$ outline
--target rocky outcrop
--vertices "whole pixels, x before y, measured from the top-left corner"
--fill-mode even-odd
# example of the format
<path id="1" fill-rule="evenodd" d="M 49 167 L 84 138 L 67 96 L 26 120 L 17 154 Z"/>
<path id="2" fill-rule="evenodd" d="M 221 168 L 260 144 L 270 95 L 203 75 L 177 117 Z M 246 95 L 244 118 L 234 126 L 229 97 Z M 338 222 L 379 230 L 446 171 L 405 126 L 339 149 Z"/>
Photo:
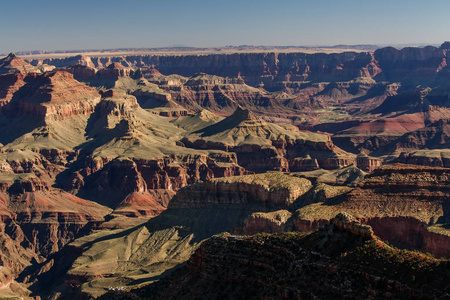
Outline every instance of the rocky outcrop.
<path id="1" fill-rule="evenodd" d="M 149 67 L 158 69 L 162 74 L 179 74 L 185 76 L 191 76 L 197 73 L 202 72 L 224 77 L 236 77 L 240 75 L 247 83 L 256 84 L 262 82 L 266 85 L 278 81 L 293 81 L 340 82 L 348 81 L 358 77 L 372 77 L 380 81 L 401 82 L 416 82 L 420 80 L 428 82 L 447 70 L 448 50 L 445 46 L 438 48 L 429 46 L 422 48 L 414 48 L 408 47 L 400 50 L 390 47 L 379 49 L 374 52 L 359 53 L 349 52 L 328 54 L 318 53 L 313 54 L 299 53 L 249 53 L 198 55 L 151 55 L 111 57 L 94 57 L 90 59 L 96 68 L 103 68 L 112 63 L 120 63 L 127 67 L 132 66 L 136 68 Z M 72 65 L 80 60 L 80 56 L 73 58 L 62 58 L 48 59 L 41 61 L 31 61 L 34 65 L 43 63 L 60 67 Z"/>
<path id="2" fill-rule="evenodd" d="M 64 70 L 66 70 L 71 73 L 72 73 L 74 78 L 79 81 L 88 82 L 92 81 L 96 79 L 97 70 L 95 68 L 85 65 L 77 64 L 65 68 Z"/>
<path id="3" fill-rule="evenodd" d="M 235 110 L 238 106 L 249 108 L 254 108 L 257 106 L 262 109 L 281 110 L 286 109 L 265 91 L 251 87 L 245 84 L 241 78 L 226 78 L 200 73 L 188 78 L 186 82 L 179 82 L 175 84 L 174 80 L 167 80 L 164 82 L 158 77 L 156 83 L 159 83 L 160 88 L 170 93 L 172 99 L 187 109 L 198 110 L 205 108 L 212 111 L 231 112 Z"/>
<path id="4" fill-rule="evenodd" d="M 53 254 L 59 251 L 69 242 L 80 236 L 87 234 L 91 229 L 104 220 L 104 216 L 111 211 L 107 208 L 87 200 L 82 199 L 49 185 L 50 178 L 43 166 L 46 159 L 22 160 L 17 159 L 18 154 L 8 154 L 6 162 L 10 167 L 8 174 L 2 174 L 0 195 L 2 212 L 2 221 L 0 225 L 0 240 L 3 246 L 0 256 L 2 262 L 1 281 L 3 291 L 10 290 L 12 295 L 28 296 L 30 292 L 23 283 L 27 282 L 29 271 L 42 267 L 42 263 Z M 45 272 L 44 267 L 40 272 Z M 22 173 L 25 171 L 34 173 Z"/>
<path id="5" fill-rule="evenodd" d="M 23 59 L 19 57 L 17 57 L 14 53 L 10 53 L 9 55 L 4 58 L 0 60 L 0 75 L 7 74 L 22 73 L 20 74 L 33 73 L 41 73 L 41 71 L 36 67 L 28 63 Z"/>
<path id="6" fill-rule="evenodd" d="M 235 228 L 234 228 L 233 232 L 237 234 L 247 235 L 251 235 L 263 232 L 268 233 L 274 233 L 288 231 L 291 229 L 287 221 L 292 217 L 292 213 L 286 210 L 280 210 L 272 212 L 260 212 L 254 213 L 247 217 L 243 223 Z"/>
<path id="7" fill-rule="evenodd" d="M 128 198 L 132 200 L 137 197 L 141 199 L 146 198 L 150 203 L 154 201 L 153 196 L 147 193 L 154 191 L 162 191 L 175 192 L 184 187 L 200 180 L 207 180 L 215 178 L 249 174 L 247 170 L 237 164 L 235 155 L 218 153 L 210 156 L 202 155 L 194 155 L 178 156 L 150 159 L 139 159 L 135 158 L 125 159 L 110 159 L 98 157 L 88 157 L 85 162 L 85 166 L 77 172 L 77 176 L 68 181 L 68 188 L 96 201 L 113 208 L 125 204 Z M 140 214 L 148 214 L 155 215 L 155 210 L 160 212 L 165 209 L 168 201 L 157 201 L 161 207 L 155 209 L 152 204 L 145 209 L 144 205 L 140 210 Z M 138 206 L 142 206 L 138 201 Z M 107 198 L 103 197 L 107 194 Z"/>
<path id="8" fill-rule="evenodd" d="M 97 75 L 99 79 L 103 80 L 105 79 L 116 80 L 121 77 L 130 77 L 135 74 L 134 70 L 128 67 L 128 68 L 119 63 L 112 63 L 107 67 L 99 70 Z"/>
<path id="9" fill-rule="evenodd" d="M 216 205 L 226 207 L 242 205 L 244 207 L 248 204 L 253 204 L 257 205 L 260 211 L 270 210 L 276 208 L 287 208 L 297 199 L 311 188 L 311 183 L 307 179 L 294 177 L 277 172 L 267 172 L 269 173 L 212 179 L 205 182 L 198 182 L 179 191 L 169 204 L 172 209 L 212 207 Z"/>
<path id="10" fill-rule="evenodd" d="M 58 71 L 37 75 L 33 75 L 26 78 L 26 82 L 14 95 L 14 99 L 12 102 L 12 96 L 9 102 L 3 105 L 2 111 L 6 114 L 14 116 L 21 115 L 19 116 L 30 117 L 34 119 L 47 122 L 51 121 L 68 119 L 75 115 L 90 115 L 94 110 L 96 105 L 100 100 L 100 96 L 96 90 L 76 81 L 70 73 L 62 71 Z"/>
<path id="11" fill-rule="evenodd" d="M 11 74 L 1 75 L 0 78 L 0 108 L 6 105 L 10 102 L 13 97 L 14 93 L 16 93 L 20 88 L 26 84 L 25 80 L 26 74 L 16 73 L 15 74 Z"/>
<path id="12" fill-rule="evenodd" d="M 450 236 L 434 232 L 426 227 L 429 225 L 412 217 L 377 217 L 364 220 L 365 223 L 371 226 L 376 233 L 381 239 L 386 240 L 399 247 L 409 249 L 420 249 L 421 252 L 431 253 L 436 257 L 441 257 L 450 258 L 450 250 L 448 246 L 450 242 Z M 395 227 L 395 231 L 391 229 Z"/>
<path id="13" fill-rule="evenodd" d="M 358 168 L 365 172 L 371 172 L 373 171 L 382 165 L 382 161 L 378 158 L 370 157 L 364 154 L 359 154 L 357 157 L 356 161 L 357 165 Z"/>
<path id="14" fill-rule="evenodd" d="M 297 298 L 316 297 L 322 299 L 338 298 L 345 296 L 357 298 L 385 297 L 419 299 L 430 296 L 436 298 L 446 295 L 447 291 L 448 262 L 428 257 L 422 254 L 395 249 L 385 244 L 374 236 L 370 227 L 354 221 L 347 215 L 338 215 L 329 225 L 318 231 L 308 235 L 294 233 L 276 234 L 272 235 L 262 234 L 251 237 L 232 236 L 228 234 L 218 235 L 202 243 L 183 268 L 155 284 L 126 293 L 130 297 L 145 297 L 149 295 L 156 299 L 179 298 L 186 294 L 213 295 L 232 297 L 280 298 Z M 102 299 L 113 299 L 118 293 L 112 291 Z M 420 274 L 427 273 L 426 281 Z M 316 278 L 321 278 L 319 283 Z"/>
<path id="15" fill-rule="evenodd" d="M 435 167 L 439 167 L 450 168 L 450 151 L 447 149 L 438 149 L 434 150 L 422 150 L 412 151 L 407 153 L 403 151 L 395 161 L 398 163 L 419 165 L 424 166 Z"/>
<path id="16" fill-rule="evenodd" d="M 442 218 L 442 223 L 449 219 L 449 212 L 447 208 L 447 195 L 449 192 L 446 182 L 448 182 L 448 169 L 407 165 L 395 164 L 391 165 L 382 166 L 366 177 L 364 181 L 359 184 L 360 187 L 354 190 L 348 194 L 348 199 L 341 204 L 345 207 L 358 210 L 365 215 L 371 214 L 375 216 L 382 214 L 386 216 L 410 216 L 427 223 L 434 219 Z"/>
<path id="17" fill-rule="evenodd" d="M 419 82 L 428 82 L 436 78 L 442 70 L 446 67 L 447 51 L 445 48 L 438 48 L 429 46 L 422 48 L 415 48 L 409 47 L 398 50 L 392 47 L 390 47 L 379 49 L 374 52 L 374 58 L 377 60 L 382 71 L 378 76 L 379 76 L 392 82 L 410 82 L 411 84 Z"/>

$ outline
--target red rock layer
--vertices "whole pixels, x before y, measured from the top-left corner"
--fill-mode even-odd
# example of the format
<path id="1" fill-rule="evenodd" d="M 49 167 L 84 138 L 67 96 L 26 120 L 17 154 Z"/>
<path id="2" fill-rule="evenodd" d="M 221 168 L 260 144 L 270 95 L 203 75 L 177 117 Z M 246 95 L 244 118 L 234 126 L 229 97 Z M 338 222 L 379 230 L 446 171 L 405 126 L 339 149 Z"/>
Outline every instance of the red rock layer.
<path id="1" fill-rule="evenodd" d="M 41 120 L 49 121 L 54 120 L 63 120 L 75 115 L 82 114 L 87 115 L 93 112 L 96 104 L 100 101 L 100 96 L 96 90 L 79 82 L 74 79 L 72 74 L 62 71 L 58 71 L 36 76 L 37 75 L 30 76 L 25 79 L 26 83 L 21 87 L 20 91 L 13 95 L 15 98 L 13 102 L 7 102 L 11 105 L 4 105 L 3 111 L 9 114 L 26 116 Z"/>

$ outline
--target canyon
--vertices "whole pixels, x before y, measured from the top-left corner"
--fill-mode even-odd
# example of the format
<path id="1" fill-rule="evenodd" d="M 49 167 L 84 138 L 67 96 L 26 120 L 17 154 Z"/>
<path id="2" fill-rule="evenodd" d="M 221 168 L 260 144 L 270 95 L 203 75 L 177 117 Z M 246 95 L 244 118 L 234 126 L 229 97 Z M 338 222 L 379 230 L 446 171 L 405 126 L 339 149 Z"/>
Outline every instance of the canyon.
<path id="1" fill-rule="evenodd" d="M 356 298 L 371 295 L 399 297 L 403 292 L 414 298 L 424 296 L 424 288 L 406 276 L 419 277 L 403 257 L 415 255 L 429 278 L 447 275 L 450 255 L 449 148 L 450 91 L 449 46 L 445 43 L 440 47 L 394 49 L 390 47 L 370 51 L 331 53 L 280 52 L 170 55 L 79 56 L 26 60 L 11 53 L 0 61 L 0 241 L 0 297 L 40 297 L 44 299 L 89 299 L 97 297 L 140 297 L 155 292 L 154 298 L 183 297 L 193 281 L 192 291 L 200 295 L 218 293 L 204 278 L 218 281 L 223 274 L 223 290 L 238 295 L 246 288 L 256 292 L 260 288 L 258 276 L 231 270 L 254 267 L 262 277 L 272 280 L 279 268 L 287 268 L 294 273 L 276 274 L 279 283 L 260 291 L 260 297 L 327 296 L 344 293 Z M 311 283 L 319 272 L 332 275 L 330 294 Z M 358 278 L 364 278 L 372 285 L 375 279 L 384 283 L 369 291 L 357 286 Z M 440 280 L 429 287 L 436 298 L 449 292 Z M 396 281 L 387 273 L 399 260 L 402 280 Z M 385 269 L 370 270 L 363 265 L 364 260 L 373 266 L 381 260 Z M 377 257 L 377 253 L 395 253 L 397 262 Z M 349 249 L 337 247 L 339 237 L 347 240 Z M 350 273 L 350 259 L 358 259 L 358 268 Z M 336 285 L 337 277 L 351 282 L 345 287 Z M 305 282 L 302 291 L 292 287 L 296 280 Z M 236 290 L 228 291 L 230 284 L 242 281 Z M 283 253 L 279 260 L 272 262 L 273 253 Z M 181 282 L 177 289 L 170 290 L 171 282 Z M 231 264 L 224 266 L 225 257 L 232 257 Z M 415 254 L 409 250 L 422 251 L 430 255 Z M 305 274 L 294 264 L 311 271 Z M 252 251 L 257 255 L 249 262 Z"/>

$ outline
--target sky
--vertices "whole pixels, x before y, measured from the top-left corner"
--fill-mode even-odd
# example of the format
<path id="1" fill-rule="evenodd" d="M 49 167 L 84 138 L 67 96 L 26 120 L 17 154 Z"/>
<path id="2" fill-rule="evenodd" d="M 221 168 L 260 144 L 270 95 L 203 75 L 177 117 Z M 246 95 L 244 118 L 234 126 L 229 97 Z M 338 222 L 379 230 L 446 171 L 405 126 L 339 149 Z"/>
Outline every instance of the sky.
<path id="1" fill-rule="evenodd" d="M 217 47 L 229 45 L 308 46 L 347 44 L 428 44 L 439 44 L 450 39 L 450 0 L 296 0 L 260 0 L 256 1 L 214 0 L 174 0 L 148 1 L 132 0 L 75 0 L 15 0 L 13 1 L 0 1 L 0 53 L 34 50 L 66 50 L 89 49 L 142 48 L 179 46 L 202 47 Z"/>

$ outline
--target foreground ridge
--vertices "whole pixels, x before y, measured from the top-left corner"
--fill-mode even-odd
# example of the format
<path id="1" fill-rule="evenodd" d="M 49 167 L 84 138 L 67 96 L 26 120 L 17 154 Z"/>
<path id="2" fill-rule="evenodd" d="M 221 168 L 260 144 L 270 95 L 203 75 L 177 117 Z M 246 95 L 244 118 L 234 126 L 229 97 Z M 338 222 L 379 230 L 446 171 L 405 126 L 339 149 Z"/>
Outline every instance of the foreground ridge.
<path id="1" fill-rule="evenodd" d="M 226 233 L 212 237 L 204 242 L 184 267 L 167 278 L 147 288 L 141 288 L 130 293 L 122 292 L 124 296 L 145 299 L 185 299 L 200 296 L 210 299 L 250 297 L 259 299 L 276 297 L 295 299 L 311 298 L 318 299 L 340 298 L 359 299 L 389 298 L 398 299 L 423 299 L 445 297 L 450 292 L 447 280 L 450 275 L 450 265 L 448 261 L 436 259 L 417 252 L 396 249 L 386 244 L 374 236 L 370 226 L 360 224 L 347 214 L 338 214 L 330 224 L 315 232 L 307 234 L 295 232 L 289 232 L 277 234 L 259 234 L 252 236 L 233 236 Z M 119 292 L 112 290 L 100 299 L 113 299 Z"/>

